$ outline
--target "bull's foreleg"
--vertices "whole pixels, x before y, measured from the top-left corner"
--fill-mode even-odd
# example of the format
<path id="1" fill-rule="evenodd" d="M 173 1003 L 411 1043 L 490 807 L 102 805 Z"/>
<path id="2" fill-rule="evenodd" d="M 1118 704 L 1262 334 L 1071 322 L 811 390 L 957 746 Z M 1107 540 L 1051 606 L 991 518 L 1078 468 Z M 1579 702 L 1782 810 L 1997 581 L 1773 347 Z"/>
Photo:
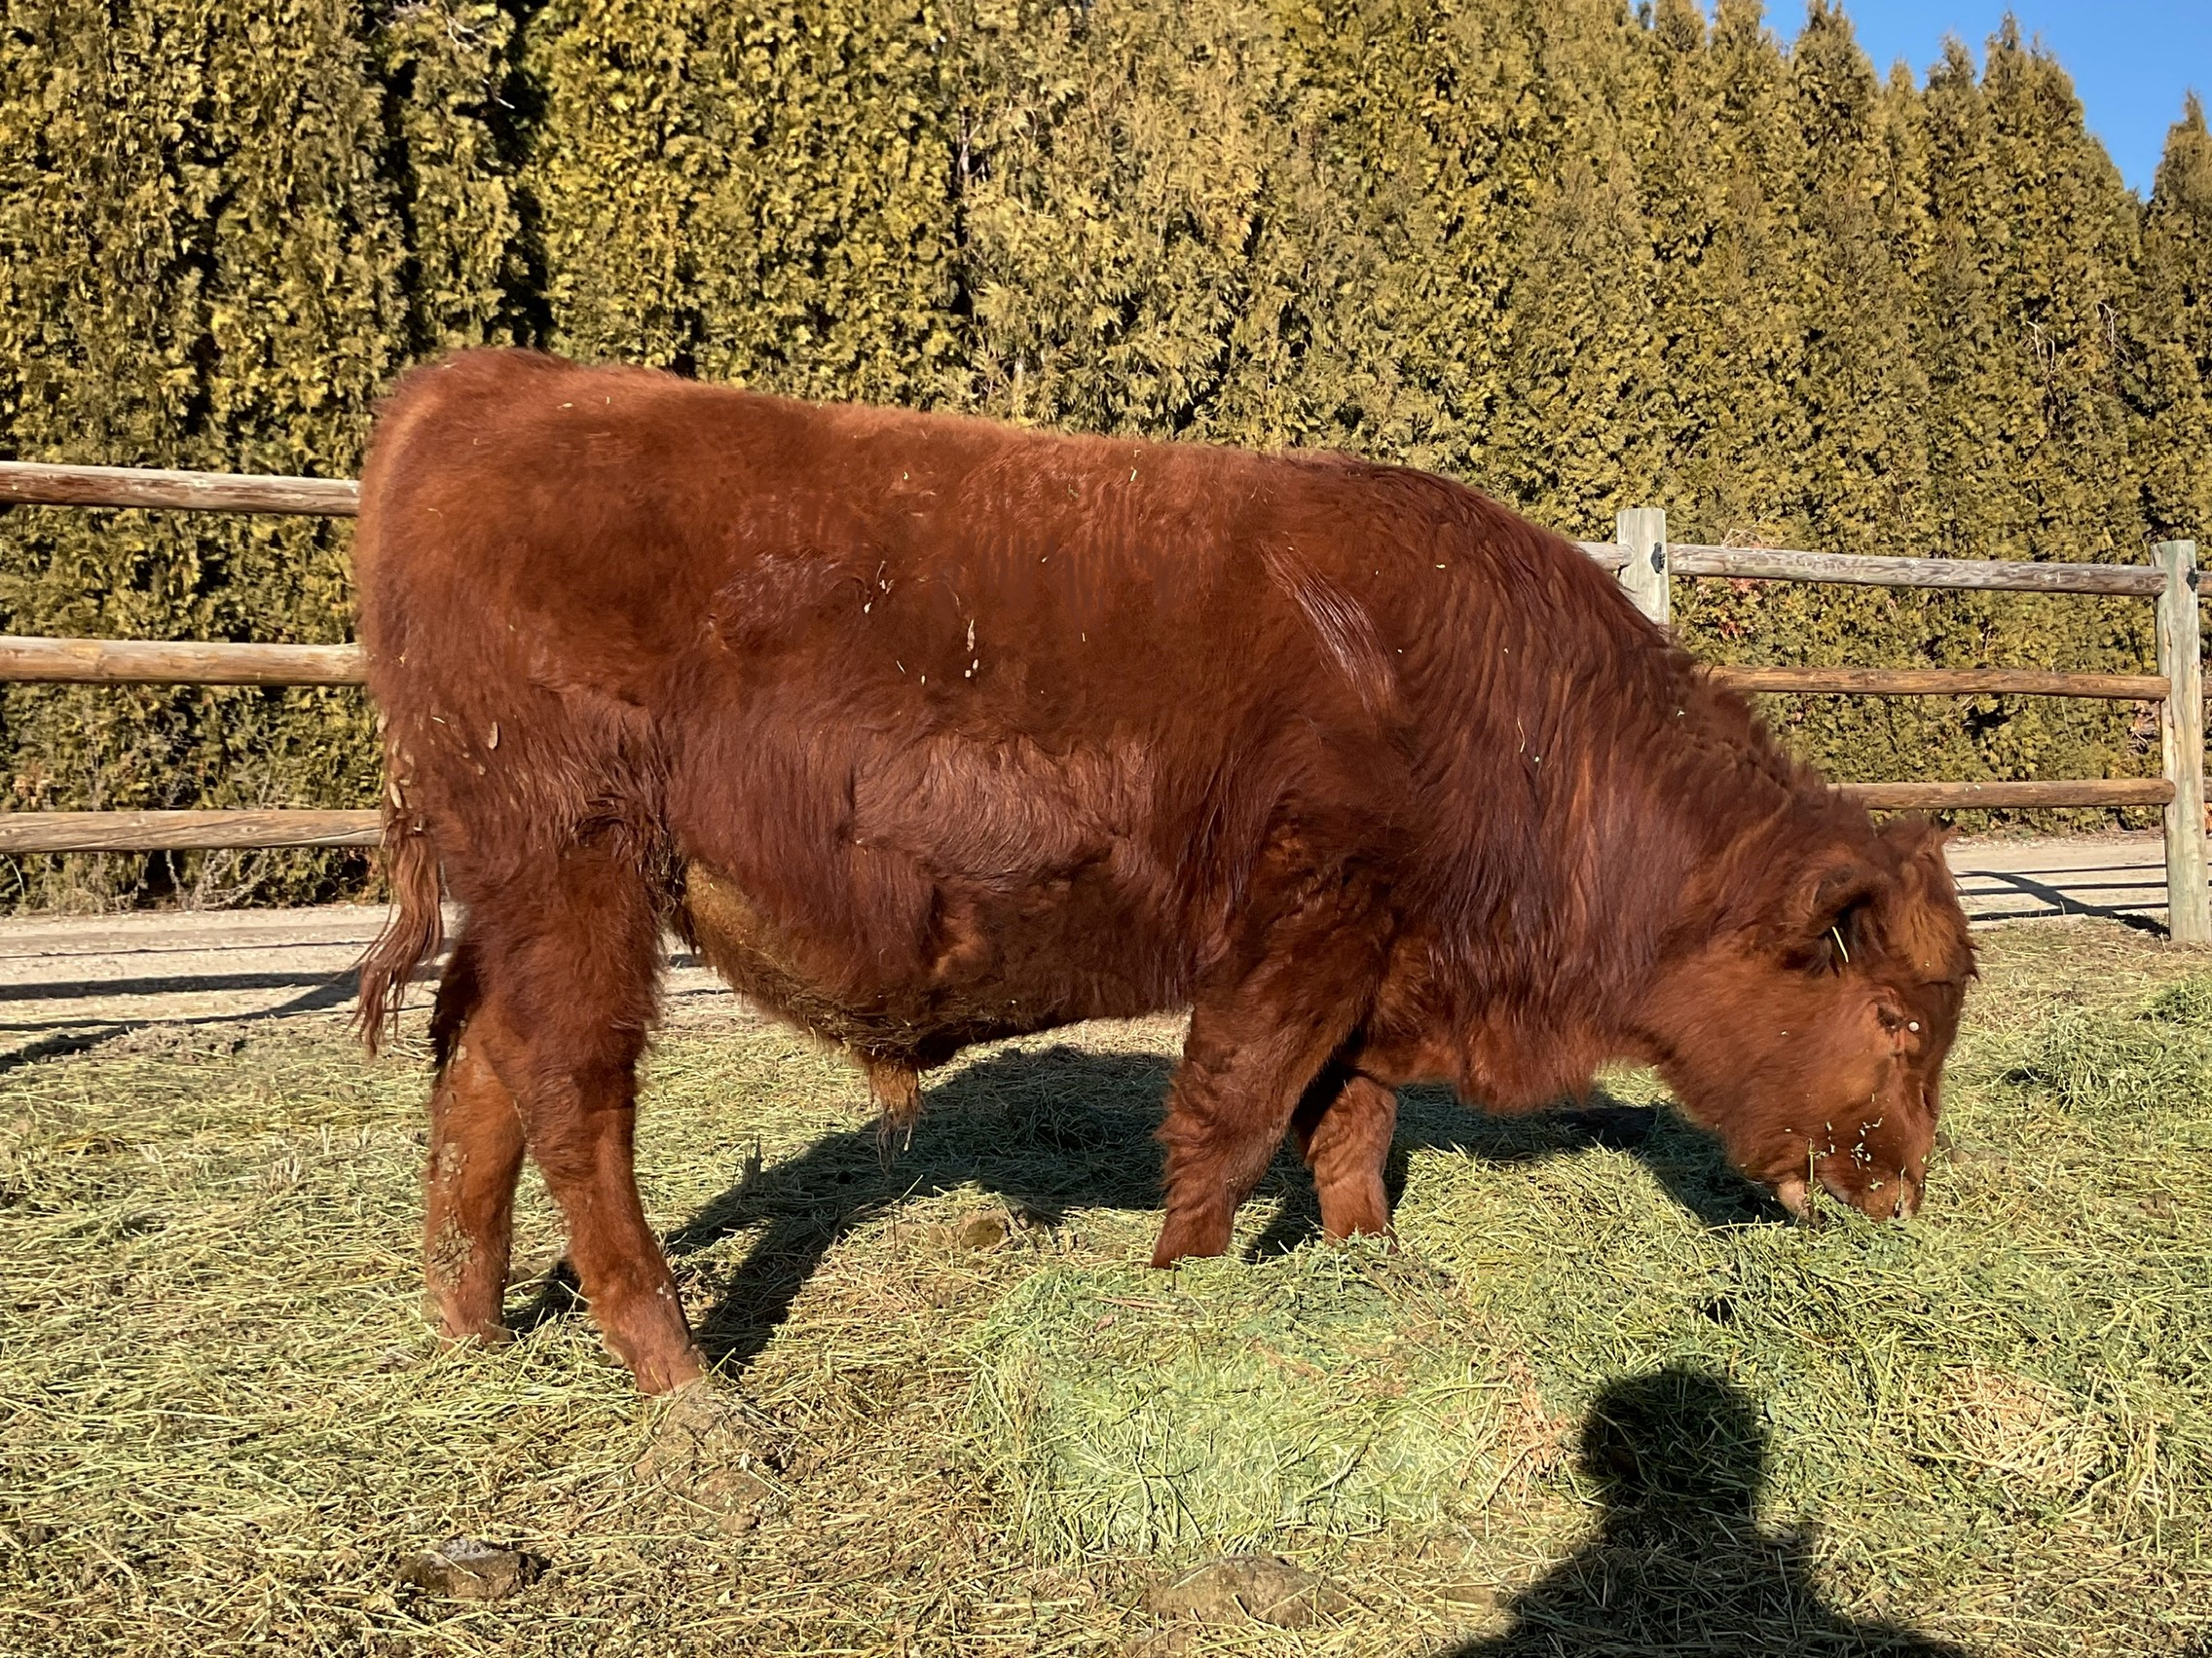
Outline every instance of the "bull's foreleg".
<path id="1" fill-rule="evenodd" d="M 1315 1183 L 1324 1235 L 1334 1240 L 1359 1234 L 1388 1234 L 1392 1227 L 1384 1173 L 1396 1124 L 1398 1102 L 1395 1091 L 1364 1073 L 1330 1073 L 1309 1090 L 1297 1112 L 1293 1124 Z"/>
<path id="2" fill-rule="evenodd" d="M 705 1362 L 693 1342 L 665 1257 L 643 1212 L 633 1166 L 636 1069 L 653 1013 L 659 930 L 657 913 L 634 868 L 587 849 L 571 849 L 549 870 L 535 873 L 512 909 L 497 900 L 471 908 L 472 937 L 479 945 L 483 1000 L 465 1034 L 471 1052 L 480 1049 L 519 1106 L 529 1149 L 568 1225 L 571 1262 L 602 1337 L 648 1393 L 664 1391 L 702 1376 Z"/>
<path id="3" fill-rule="evenodd" d="M 517 1105 L 464 1027 L 441 1067 L 431 1099 L 429 1146 L 424 1174 L 425 1216 L 424 1258 L 426 1311 L 449 1340 L 503 1341 L 502 1302 L 511 1250 L 513 1198 L 524 1153 L 524 1131 Z"/>
<path id="4" fill-rule="evenodd" d="M 1198 993 L 1184 1055 L 1170 1087 L 1167 1116 L 1159 1135 L 1166 1147 L 1166 1216 L 1153 1265 L 1164 1267 L 1184 1257 L 1223 1254 L 1230 1246 L 1235 1212 L 1262 1177 L 1308 1089 L 1365 1017 L 1382 972 L 1390 922 L 1365 881 L 1353 875 L 1325 878 L 1306 873 L 1289 893 L 1253 895 L 1273 913 L 1252 927 L 1237 953 Z"/>

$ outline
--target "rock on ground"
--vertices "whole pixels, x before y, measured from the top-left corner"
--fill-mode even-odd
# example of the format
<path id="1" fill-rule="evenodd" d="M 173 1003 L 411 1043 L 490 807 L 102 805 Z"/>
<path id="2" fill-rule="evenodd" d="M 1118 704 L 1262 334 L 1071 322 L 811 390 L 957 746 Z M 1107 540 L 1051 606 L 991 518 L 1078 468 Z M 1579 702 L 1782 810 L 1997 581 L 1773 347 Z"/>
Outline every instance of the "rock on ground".
<path id="1" fill-rule="evenodd" d="M 418 1554 L 402 1570 L 402 1580 L 432 1595 L 454 1600 L 501 1601 L 529 1586 L 542 1571 L 542 1563 L 522 1550 L 501 1547 L 467 1537 L 453 1537 Z"/>

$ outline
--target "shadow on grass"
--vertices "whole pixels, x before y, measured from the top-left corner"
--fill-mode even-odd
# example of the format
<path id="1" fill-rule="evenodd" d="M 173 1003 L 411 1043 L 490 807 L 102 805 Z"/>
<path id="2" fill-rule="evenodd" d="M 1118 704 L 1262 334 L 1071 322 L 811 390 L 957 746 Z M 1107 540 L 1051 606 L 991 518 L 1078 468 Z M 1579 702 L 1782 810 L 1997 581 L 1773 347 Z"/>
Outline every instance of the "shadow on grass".
<path id="1" fill-rule="evenodd" d="M 1154 1138 L 1172 1062 L 1154 1054 L 1098 1054 L 1060 1046 L 1035 1052 L 1008 1051 L 962 1068 L 927 1092 L 924 1117 L 907 1145 L 890 1146 L 873 1127 L 829 1134 L 795 1157 L 749 1171 L 666 1240 L 672 1263 L 682 1276 L 685 1259 L 739 1232 L 766 1225 L 696 1332 L 712 1361 L 740 1370 L 759 1352 L 829 1248 L 843 1234 L 913 1198 L 941 1195 L 974 1181 L 1021 1215 L 1049 1227 L 1079 1208 L 1147 1208 L 1160 1202 L 1160 1147 Z M 1650 1167 L 1675 1197 L 1712 1226 L 1752 1224 L 1786 1219 L 1779 1207 L 1728 1166 L 1712 1138 L 1665 1114 L 1599 1098 L 1586 1108 L 1505 1120 L 1468 1111 L 1440 1089 L 1411 1089 L 1405 1094 L 1388 1174 L 1393 1201 L 1404 1187 L 1409 1154 L 1414 1148 L 1444 1149 L 1494 1163 L 1528 1162 L 1605 1145 L 1630 1152 Z M 1285 1150 L 1254 1196 L 1277 1201 L 1277 1212 L 1250 1251 L 1256 1256 L 1281 1253 L 1319 1233 L 1311 1181 L 1293 1152 Z M 541 1296 L 541 1306 L 512 1322 L 523 1329 L 563 1308 Z"/>
<path id="2" fill-rule="evenodd" d="M 1894 1624 L 1858 1622 L 1825 1603 L 1812 1578 L 1810 1536 L 1804 1529 L 1764 1530 L 1755 1509 L 1765 1473 L 1766 1437 L 1751 1401 L 1726 1380 L 1687 1366 L 1671 1366 L 1656 1373 L 1615 1382 L 1601 1392 L 1583 1427 L 1578 1470 L 1595 1488 L 1604 1516 L 1592 1540 L 1507 1604 L 1513 1623 L 1505 1633 L 1456 1647 L 1449 1658 L 1550 1658 L 1556 1654 L 1790 1654 L 1792 1658 L 1965 1658 L 1961 1650 Z"/>

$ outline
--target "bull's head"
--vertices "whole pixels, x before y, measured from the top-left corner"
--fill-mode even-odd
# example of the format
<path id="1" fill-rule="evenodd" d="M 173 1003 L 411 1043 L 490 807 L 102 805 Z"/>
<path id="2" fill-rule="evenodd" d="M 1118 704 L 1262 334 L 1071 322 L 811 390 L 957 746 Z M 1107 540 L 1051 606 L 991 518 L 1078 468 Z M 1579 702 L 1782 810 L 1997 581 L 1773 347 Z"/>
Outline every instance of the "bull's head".
<path id="1" fill-rule="evenodd" d="M 1967 983 L 1975 971 L 1966 922 L 1935 829 L 1907 819 L 1853 848 L 1830 848 L 1810 868 L 1767 873 L 1762 920 L 1715 940 L 1669 972 L 1655 992 L 1649 1028 L 1661 1069 L 1688 1114 L 1716 1130 L 1738 1167 L 1770 1187 L 1785 1206 L 1802 1215 L 1817 1188 L 1877 1219 L 1911 1215 L 1920 1203 L 1939 1108 L 1942 1065 L 1955 1038 Z"/>

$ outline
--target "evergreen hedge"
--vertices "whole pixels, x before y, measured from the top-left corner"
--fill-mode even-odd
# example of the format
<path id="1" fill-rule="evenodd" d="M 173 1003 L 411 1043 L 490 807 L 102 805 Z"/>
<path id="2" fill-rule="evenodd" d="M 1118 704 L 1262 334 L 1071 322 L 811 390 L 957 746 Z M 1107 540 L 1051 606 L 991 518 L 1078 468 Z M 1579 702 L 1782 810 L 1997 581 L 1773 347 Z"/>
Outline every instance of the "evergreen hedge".
<path id="1" fill-rule="evenodd" d="M 378 394 L 405 364 L 465 341 L 515 341 L 808 395 L 966 408 L 1046 424 L 1244 444 L 1336 446 L 1456 474 L 1575 535 L 1604 538 L 1619 506 L 1664 504 L 1676 538 L 2003 558 L 2140 560 L 2153 537 L 2212 534 L 2212 135 L 2193 99 L 2144 204 L 2089 137 L 2063 69 L 2006 27 L 1980 69 L 1955 48 L 1926 77 L 1876 73 L 1828 0 L 1786 52 L 1752 0 L 1662 0 L 1639 15 L 1617 0 L 0 0 L 0 453 L 28 458 L 350 475 Z M 364 803 L 377 789 L 369 718 L 351 691 L 11 686 L 0 692 L 10 808 Z M 349 628 L 345 527 L 296 520 L 18 509 L 0 513 L 0 630 L 33 633 L 335 641 Z M 2150 606 L 2127 601 L 1682 582 L 1677 618 L 1690 645 L 1722 660 L 2137 669 L 2150 657 Z M 2045 699 L 1805 700 L 1773 710 L 1799 747 L 1840 778 L 2142 775 L 2157 763 L 2145 712 Z M 202 896 L 302 899 L 358 884 L 358 858 L 290 854 L 19 860 L 6 866 L 14 902 L 130 902 L 181 885 Z"/>

